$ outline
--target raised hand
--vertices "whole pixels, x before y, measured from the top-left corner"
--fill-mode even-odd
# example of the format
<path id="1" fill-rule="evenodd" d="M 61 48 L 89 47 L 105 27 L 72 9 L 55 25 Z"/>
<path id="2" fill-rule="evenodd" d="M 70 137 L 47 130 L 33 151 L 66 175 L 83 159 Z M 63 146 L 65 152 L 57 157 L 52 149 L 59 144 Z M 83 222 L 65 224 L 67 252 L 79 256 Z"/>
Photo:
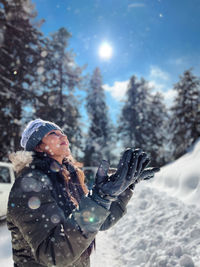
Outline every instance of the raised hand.
<path id="1" fill-rule="evenodd" d="M 150 159 L 148 157 L 145 162 L 142 165 L 142 169 L 139 176 L 138 177 L 135 181 L 135 182 L 130 185 L 129 188 L 133 190 L 136 184 L 143 180 L 148 180 L 154 177 L 155 173 L 161 170 L 160 169 L 159 167 L 150 167 L 146 168 L 149 164 L 150 163 Z"/>
<path id="2" fill-rule="evenodd" d="M 128 147 L 125 151 L 118 165 L 117 170 L 114 174 L 109 177 L 107 175 L 109 168 L 109 164 L 107 161 L 103 160 L 100 165 L 97 172 L 94 185 L 93 192 L 99 195 L 103 198 L 114 200 L 132 184 L 138 179 L 142 171 L 149 161 L 146 154 L 140 149 L 134 150 Z"/>

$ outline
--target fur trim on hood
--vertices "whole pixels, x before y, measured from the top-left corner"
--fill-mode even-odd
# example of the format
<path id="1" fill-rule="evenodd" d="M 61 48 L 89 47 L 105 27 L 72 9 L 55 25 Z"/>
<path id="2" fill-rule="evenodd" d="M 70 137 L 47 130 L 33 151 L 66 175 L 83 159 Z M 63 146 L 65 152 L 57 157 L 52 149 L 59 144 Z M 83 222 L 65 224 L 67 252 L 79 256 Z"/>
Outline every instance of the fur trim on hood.
<path id="1" fill-rule="evenodd" d="M 16 151 L 18 152 L 14 152 L 9 155 L 9 158 L 13 165 L 14 171 L 16 171 L 16 173 L 19 173 L 24 167 L 28 167 L 29 165 L 33 160 L 33 152 L 25 151 Z"/>

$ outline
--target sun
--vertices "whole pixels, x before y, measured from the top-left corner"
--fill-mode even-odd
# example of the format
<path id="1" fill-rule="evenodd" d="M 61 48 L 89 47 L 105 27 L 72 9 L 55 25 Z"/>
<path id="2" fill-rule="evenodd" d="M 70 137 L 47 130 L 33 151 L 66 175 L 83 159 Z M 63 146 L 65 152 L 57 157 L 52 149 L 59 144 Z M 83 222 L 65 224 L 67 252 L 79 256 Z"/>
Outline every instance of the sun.
<path id="1" fill-rule="evenodd" d="M 112 57 L 112 53 L 113 51 L 112 47 L 109 43 L 105 42 L 101 44 L 99 48 L 99 56 L 104 59 L 110 59 Z"/>

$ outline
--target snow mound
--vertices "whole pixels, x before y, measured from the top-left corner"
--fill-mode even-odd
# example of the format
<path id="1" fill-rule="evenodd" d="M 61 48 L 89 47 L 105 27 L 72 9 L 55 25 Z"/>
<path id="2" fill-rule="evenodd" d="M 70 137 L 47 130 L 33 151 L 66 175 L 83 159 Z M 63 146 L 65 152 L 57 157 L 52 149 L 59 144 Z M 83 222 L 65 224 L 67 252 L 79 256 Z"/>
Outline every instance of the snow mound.
<path id="1" fill-rule="evenodd" d="M 151 185 L 162 191 L 165 191 L 172 196 L 176 197 L 189 204 L 193 204 L 199 207 L 200 203 L 200 138 L 189 151 L 183 156 L 177 160 L 163 167 L 160 172 L 155 175 L 155 177 L 149 185 Z"/>
<path id="2" fill-rule="evenodd" d="M 109 231 L 110 239 L 115 241 L 115 255 L 124 263 L 120 266 L 133 267 L 196 267 L 200 266 L 200 248 L 199 244 L 200 240 L 200 210 L 194 205 L 187 205 L 175 197 L 172 197 L 165 193 L 159 191 L 155 188 L 147 186 L 141 183 L 135 188 L 134 194 L 128 205 L 128 210 L 126 215 Z M 106 267 L 110 265 L 100 265 Z"/>

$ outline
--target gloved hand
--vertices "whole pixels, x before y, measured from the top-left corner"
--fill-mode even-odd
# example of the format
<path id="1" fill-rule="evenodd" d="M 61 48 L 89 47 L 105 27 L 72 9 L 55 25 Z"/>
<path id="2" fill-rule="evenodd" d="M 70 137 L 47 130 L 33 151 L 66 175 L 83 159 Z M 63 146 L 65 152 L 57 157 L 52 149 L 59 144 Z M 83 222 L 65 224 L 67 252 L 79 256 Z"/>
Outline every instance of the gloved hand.
<path id="1" fill-rule="evenodd" d="M 133 190 L 134 189 L 136 184 L 143 180 L 148 180 L 154 177 L 154 174 L 159 171 L 160 171 L 160 168 L 158 167 L 152 167 L 146 168 L 149 164 L 150 163 L 150 159 L 146 158 L 148 159 L 142 164 L 142 170 L 139 176 L 135 181 L 134 183 L 129 186 L 129 188 Z M 141 161 L 142 163 L 142 160 Z"/>
<path id="2" fill-rule="evenodd" d="M 126 190 L 129 186 L 135 182 L 140 175 L 146 165 L 147 160 L 147 155 L 140 149 L 133 150 L 129 148 L 125 150 L 125 151 L 118 165 L 116 173 L 110 176 L 107 175 L 109 168 L 109 164 L 107 161 L 103 160 L 100 165 L 97 172 L 93 189 L 92 197 L 98 202 L 101 202 L 101 199 L 109 203 L 112 201 L 116 200 L 119 195 Z"/>

